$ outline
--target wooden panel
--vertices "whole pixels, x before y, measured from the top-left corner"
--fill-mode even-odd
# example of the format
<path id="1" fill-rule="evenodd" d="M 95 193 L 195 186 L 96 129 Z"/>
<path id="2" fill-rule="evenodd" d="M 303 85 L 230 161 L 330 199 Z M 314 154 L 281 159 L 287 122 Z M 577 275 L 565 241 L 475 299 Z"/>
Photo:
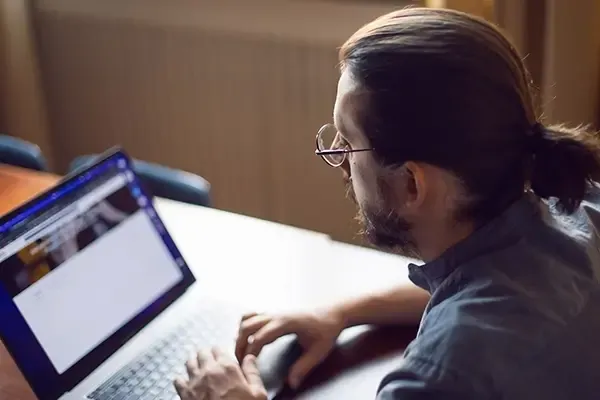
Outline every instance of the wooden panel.
<path id="1" fill-rule="evenodd" d="M 44 94 L 41 83 L 30 11 L 30 0 L 0 0 L 0 61 L 1 65 L 0 70 L 0 131 L 37 143 L 45 153 L 51 165 L 53 161 L 53 150 L 48 125 Z"/>
<path id="2" fill-rule="evenodd" d="M 314 135 L 321 125 L 331 120 L 337 77 L 337 47 L 362 24 L 396 7 L 392 6 L 263 0 L 247 1 L 179 1 L 176 7 L 167 0 L 40 0 L 37 15 L 40 49 L 59 164 L 62 170 L 78 154 L 100 151 L 119 142 L 135 156 L 199 173 L 212 182 L 216 207 L 329 233 L 337 239 L 354 240 L 353 205 L 346 200 L 338 171 L 331 169 L 314 155 Z"/>
<path id="3" fill-rule="evenodd" d="M 545 53 L 543 94 L 544 98 L 544 114 L 549 122 L 563 122 L 575 125 L 582 123 L 597 124 L 598 107 L 600 31 L 598 28 L 600 20 L 600 3 L 596 0 L 579 0 L 576 7 L 572 3 L 559 0 L 549 0 L 547 11 L 547 29 Z"/>
<path id="4" fill-rule="evenodd" d="M 519 51 L 525 52 L 527 36 L 526 15 L 527 10 L 526 3 L 522 0 L 494 0 L 494 20 L 503 30 L 506 35 L 509 36 L 512 42 Z"/>
<path id="5" fill-rule="evenodd" d="M 546 36 L 546 0 L 530 0 L 526 1 L 518 0 L 494 0 L 494 20 L 511 40 L 520 53 L 532 77 L 535 87 L 540 88 L 543 84 L 545 40 Z M 534 98 L 538 101 L 537 108 L 541 113 L 543 110 L 543 95 L 540 90 Z"/>
<path id="6" fill-rule="evenodd" d="M 425 5 L 429 7 L 438 8 L 448 8 L 457 10 L 482 17 L 489 20 L 493 18 L 493 0 L 426 0 Z"/>

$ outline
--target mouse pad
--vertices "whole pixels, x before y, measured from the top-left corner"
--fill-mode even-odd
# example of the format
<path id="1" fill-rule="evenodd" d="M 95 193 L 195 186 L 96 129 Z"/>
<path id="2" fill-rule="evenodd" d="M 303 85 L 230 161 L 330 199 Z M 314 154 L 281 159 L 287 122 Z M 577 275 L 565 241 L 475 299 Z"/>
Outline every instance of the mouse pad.
<path id="1" fill-rule="evenodd" d="M 269 399 L 274 399 L 286 386 L 288 372 L 290 368 L 301 355 L 303 350 L 295 335 L 289 335 L 278 339 L 271 344 L 264 347 L 257 359 L 257 365 L 266 388 Z"/>

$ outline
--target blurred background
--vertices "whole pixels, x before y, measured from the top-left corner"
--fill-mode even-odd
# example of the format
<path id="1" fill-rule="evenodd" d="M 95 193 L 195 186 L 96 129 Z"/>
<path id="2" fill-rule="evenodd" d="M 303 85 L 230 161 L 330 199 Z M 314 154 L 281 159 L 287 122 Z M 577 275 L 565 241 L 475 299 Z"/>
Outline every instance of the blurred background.
<path id="1" fill-rule="evenodd" d="M 538 101 L 546 121 L 597 126 L 600 62 L 600 0 L 440 0 L 436 1 L 318 0 L 0 0 L 0 132 L 39 144 L 53 173 L 65 173 L 72 160 L 79 155 L 100 152 L 119 143 L 136 158 L 196 173 L 210 181 L 213 207 L 328 233 L 340 241 L 357 242 L 353 205 L 345 199 L 340 174 L 313 154 L 316 130 L 331 119 L 337 79 L 337 48 L 363 24 L 384 13 L 410 4 L 432 7 L 447 7 L 477 14 L 501 26 L 521 51 L 538 87 Z"/>

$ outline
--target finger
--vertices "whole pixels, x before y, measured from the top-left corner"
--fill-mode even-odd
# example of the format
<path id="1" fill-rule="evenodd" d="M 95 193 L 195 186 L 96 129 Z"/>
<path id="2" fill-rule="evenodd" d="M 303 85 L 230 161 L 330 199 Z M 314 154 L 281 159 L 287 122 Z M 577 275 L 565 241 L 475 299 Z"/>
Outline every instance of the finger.
<path id="1" fill-rule="evenodd" d="M 174 382 L 174 386 L 177 393 L 180 398 L 184 400 L 187 398 L 187 383 L 180 378 L 177 378 Z"/>
<path id="2" fill-rule="evenodd" d="M 255 312 L 250 312 L 252 313 L 247 313 L 242 316 L 241 319 L 240 323 L 248 319 L 256 316 L 259 315 L 259 314 Z"/>
<path id="3" fill-rule="evenodd" d="M 192 357 L 186 361 L 185 365 L 187 373 L 190 379 L 199 372 L 199 366 L 198 361 L 196 357 Z"/>
<path id="4" fill-rule="evenodd" d="M 252 340 L 248 340 L 248 346 L 246 350 L 246 354 L 251 354 L 258 356 L 264 346 L 285 335 L 293 332 L 292 325 L 289 323 L 278 321 L 277 322 L 273 321 L 262 328 L 253 335 Z"/>
<path id="5" fill-rule="evenodd" d="M 250 354 L 244 357 L 242 364 L 242 370 L 247 381 L 249 385 L 257 389 L 264 389 L 264 385 L 260 376 L 260 373 L 256 363 L 256 357 Z"/>
<path id="6" fill-rule="evenodd" d="M 206 367 L 206 365 L 210 363 L 215 361 L 214 357 L 211 351 L 203 350 L 202 350 L 197 353 L 196 357 L 196 361 L 199 369 Z"/>
<path id="7" fill-rule="evenodd" d="M 264 315 L 257 315 L 245 320 L 240 324 L 240 328 L 236 344 L 235 354 L 237 359 L 241 363 L 247 351 L 248 341 L 249 337 L 255 333 L 261 328 L 267 324 L 271 321 L 271 317 Z"/>
<path id="8" fill-rule="evenodd" d="M 309 372 L 322 362 L 329 353 L 329 345 L 318 345 L 310 348 L 294 363 L 290 369 L 288 380 L 290 386 L 294 389 L 298 388 Z"/>
<path id="9" fill-rule="evenodd" d="M 262 314 L 260 315 L 256 315 L 241 321 L 238 334 L 240 336 L 245 335 L 247 336 L 252 334 L 263 326 L 267 323 L 272 320 L 272 316 Z"/>
<path id="10" fill-rule="evenodd" d="M 214 358 L 216 362 L 221 364 L 226 363 L 230 363 L 232 358 L 221 349 L 217 347 L 213 347 L 211 351 Z"/>

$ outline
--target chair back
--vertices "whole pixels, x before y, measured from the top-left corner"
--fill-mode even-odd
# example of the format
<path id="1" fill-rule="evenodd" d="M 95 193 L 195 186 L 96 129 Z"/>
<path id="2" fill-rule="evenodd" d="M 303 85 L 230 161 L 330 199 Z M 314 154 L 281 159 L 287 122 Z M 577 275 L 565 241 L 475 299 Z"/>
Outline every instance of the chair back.
<path id="1" fill-rule="evenodd" d="M 12 136 L 0 134 L 0 162 L 6 164 L 12 165 L 38 171 L 48 171 L 48 168 L 46 160 L 42 153 L 40 147 L 35 144 Z"/>
<path id="2" fill-rule="evenodd" d="M 159 164 L 133 159 L 133 168 L 145 187 L 149 191 L 151 195 L 191 204 L 209 207 L 211 206 L 210 189 L 210 183 L 200 176 L 192 173 L 168 167 Z M 70 165 L 70 172 L 91 164 L 99 155 L 84 155 L 76 158 Z"/>

